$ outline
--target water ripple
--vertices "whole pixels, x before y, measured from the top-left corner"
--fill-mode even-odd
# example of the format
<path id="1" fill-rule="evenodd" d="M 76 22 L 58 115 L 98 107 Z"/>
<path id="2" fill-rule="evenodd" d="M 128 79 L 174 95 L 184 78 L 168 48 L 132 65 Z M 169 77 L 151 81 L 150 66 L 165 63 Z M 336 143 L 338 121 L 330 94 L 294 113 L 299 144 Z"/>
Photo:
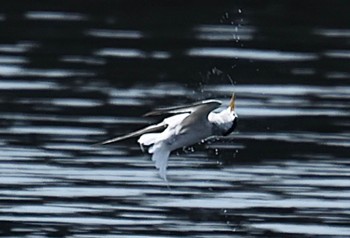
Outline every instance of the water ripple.
<path id="1" fill-rule="evenodd" d="M 235 48 L 211 48 L 193 48 L 187 51 L 187 55 L 194 57 L 207 57 L 222 58 L 249 59 L 271 61 L 306 61 L 315 60 L 319 57 L 316 54 L 310 53 L 291 52 L 271 51 L 256 50 L 252 49 L 247 50 Z"/>

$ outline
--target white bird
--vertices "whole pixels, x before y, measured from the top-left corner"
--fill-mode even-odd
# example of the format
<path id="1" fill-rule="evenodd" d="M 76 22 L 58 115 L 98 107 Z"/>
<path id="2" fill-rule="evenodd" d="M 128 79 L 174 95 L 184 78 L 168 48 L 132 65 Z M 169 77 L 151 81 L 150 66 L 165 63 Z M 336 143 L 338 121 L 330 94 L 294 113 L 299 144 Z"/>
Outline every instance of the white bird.
<path id="1" fill-rule="evenodd" d="M 157 109 L 144 115 L 145 116 L 172 115 L 161 122 L 147 127 L 131 133 L 101 142 L 100 144 L 108 144 L 130 138 L 140 136 L 138 143 L 144 152 L 144 147 L 148 147 L 148 152 L 152 155 L 152 159 L 155 163 L 156 168 L 159 169 L 160 177 L 166 181 L 166 172 L 169 156 L 172 151 L 183 147 L 192 145 L 203 140 L 213 136 L 226 136 L 233 132 L 237 124 L 237 115 L 235 112 L 235 97 L 233 94 L 229 106 L 220 112 L 212 112 L 219 107 L 223 103 L 218 100 L 206 100 L 185 106 Z"/>

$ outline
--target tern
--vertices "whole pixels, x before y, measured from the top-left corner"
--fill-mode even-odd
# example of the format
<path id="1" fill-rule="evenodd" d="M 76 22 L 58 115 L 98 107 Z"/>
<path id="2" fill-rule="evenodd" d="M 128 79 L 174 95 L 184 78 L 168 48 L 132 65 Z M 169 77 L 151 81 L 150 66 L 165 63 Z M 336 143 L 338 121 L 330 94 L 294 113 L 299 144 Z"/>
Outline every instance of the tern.
<path id="1" fill-rule="evenodd" d="M 169 116 L 160 123 L 146 127 L 128 134 L 104 141 L 98 144 L 103 145 L 112 143 L 135 137 L 139 137 L 138 142 L 143 152 L 147 146 L 148 153 L 152 154 L 152 159 L 155 163 L 156 168 L 159 169 L 159 174 L 162 179 L 167 181 L 166 172 L 169 157 L 171 152 L 177 149 L 184 147 L 189 146 L 212 137 L 221 136 L 226 136 L 233 132 L 237 125 L 237 121 L 238 117 L 235 111 L 235 95 L 233 94 L 230 102 L 228 108 L 218 112 L 213 112 L 222 105 L 221 101 L 212 99 L 201 101 L 190 105 L 157 109 L 146 114 L 143 116 Z"/>

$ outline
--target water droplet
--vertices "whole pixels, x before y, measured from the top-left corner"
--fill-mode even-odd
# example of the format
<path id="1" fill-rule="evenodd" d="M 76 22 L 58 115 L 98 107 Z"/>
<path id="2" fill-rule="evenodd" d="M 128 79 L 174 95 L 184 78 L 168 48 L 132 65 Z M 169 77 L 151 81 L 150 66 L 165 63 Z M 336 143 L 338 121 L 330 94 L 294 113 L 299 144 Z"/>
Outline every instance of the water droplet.
<path id="1" fill-rule="evenodd" d="M 241 15 L 242 11 L 241 9 L 240 9 L 238 9 L 238 13 L 240 13 Z"/>
<path id="2" fill-rule="evenodd" d="M 219 154 L 219 150 L 217 149 L 214 150 L 215 155 L 218 155 Z"/>

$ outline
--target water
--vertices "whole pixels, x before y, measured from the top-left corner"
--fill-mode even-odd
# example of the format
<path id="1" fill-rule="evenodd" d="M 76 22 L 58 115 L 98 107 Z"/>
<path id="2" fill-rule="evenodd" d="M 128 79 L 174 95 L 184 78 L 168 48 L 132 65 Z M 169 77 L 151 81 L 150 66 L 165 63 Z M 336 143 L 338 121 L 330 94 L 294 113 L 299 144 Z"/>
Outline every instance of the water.
<path id="1" fill-rule="evenodd" d="M 10 1 L 0 9 L 0 175 L 0 235 L 7 237 L 309 237 L 348 237 L 350 233 L 350 140 L 349 35 L 347 7 L 337 3 L 327 4 L 318 3 L 317 10 L 302 3 L 232 3 L 217 5 L 187 3 L 186 7 L 168 6 L 160 2 L 150 7 L 142 4 L 137 7 L 123 1 L 110 3 L 89 1 L 74 5 L 69 1 L 61 1 L 60 5 Z M 149 156 L 141 152 L 134 139 L 104 147 L 91 146 L 96 142 L 140 128 L 158 120 L 139 116 L 153 108 L 194 102 L 206 98 L 216 98 L 227 104 L 233 91 L 237 94 L 238 127 L 236 132 L 226 138 L 199 144 L 172 154 L 168 171 L 169 184 L 161 180 Z"/>

